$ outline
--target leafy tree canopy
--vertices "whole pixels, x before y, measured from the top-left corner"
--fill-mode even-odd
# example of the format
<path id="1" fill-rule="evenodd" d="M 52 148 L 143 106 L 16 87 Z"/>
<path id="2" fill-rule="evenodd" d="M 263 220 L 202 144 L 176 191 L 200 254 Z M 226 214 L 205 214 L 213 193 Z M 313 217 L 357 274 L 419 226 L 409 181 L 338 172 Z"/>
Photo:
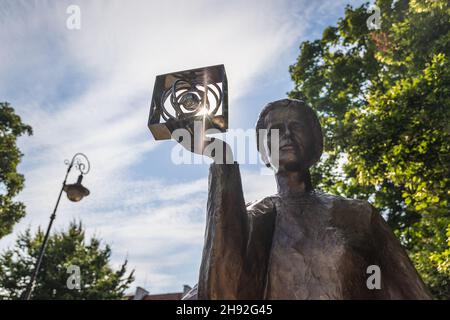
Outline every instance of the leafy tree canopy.
<path id="1" fill-rule="evenodd" d="M 14 197 L 23 189 L 24 183 L 24 179 L 23 175 L 17 172 L 17 167 L 23 155 L 18 148 L 16 144 L 17 138 L 24 134 L 32 135 L 32 128 L 22 122 L 20 117 L 15 114 L 14 110 L 7 102 L 0 103 L 0 238 L 10 233 L 13 227 L 25 214 L 25 207 L 23 203 L 14 200 Z"/>
<path id="2" fill-rule="evenodd" d="M 368 10 L 369 3 L 356 8 L 347 5 L 344 17 L 335 25 L 325 29 L 321 39 L 303 42 L 300 47 L 300 54 L 295 64 L 289 68 L 296 88 L 288 94 L 294 98 L 305 98 L 321 116 L 325 137 L 325 157 L 312 173 L 314 182 L 324 190 L 349 197 L 368 199 L 382 212 L 408 251 L 416 267 L 436 298 L 450 299 L 450 225 L 449 202 L 450 178 L 449 169 L 450 135 L 450 4 L 447 0 L 380 0 L 375 3 L 381 11 L 381 30 L 369 30 L 366 22 L 371 14 Z"/>
<path id="3" fill-rule="evenodd" d="M 107 244 L 103 246 L 100 240 L 94 237 L 86 242 L 84 230 L 81 223 L 72 222 L 67 231 L 58 232 L 50 236 L 32 295 L 32 299 L 122 299 L 125 291 L 134 280 L 133 274 L 134 270 L 127 274 L 127 260 L 117 270 L 113 269 L 110 262 L 111 250 Z M 7 299 L 19 299 L 25 291 L 37 259 L 44 236 L 44 232 L 40 228 L 35 235 L 31 235 L 30 229 L 19 235 L 14 247 L 3 252 L 0 256 L 0 298 Z M 75 273 L 80 270 L 79 277 Z M 77 277 L 79 285 L 77 289 Z"/>

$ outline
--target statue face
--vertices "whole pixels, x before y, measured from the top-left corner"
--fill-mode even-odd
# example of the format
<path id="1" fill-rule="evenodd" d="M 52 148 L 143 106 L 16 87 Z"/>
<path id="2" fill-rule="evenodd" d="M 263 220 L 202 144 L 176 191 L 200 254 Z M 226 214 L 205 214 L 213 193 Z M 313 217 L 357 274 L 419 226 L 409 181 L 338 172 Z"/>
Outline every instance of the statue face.
<path id="1" fill-rule="evenodd" d="M 302 169 L 307 169 L 311 164 L 311 158 L 313 151 L 313 141 L 311 125 L 305 121 L 299 108 L 287 106 L 272 110 L 265 118 L 266 127 L 268 130 L 268 145 L 270 152 L 272 158 L 273 156 L 271 141 L 271 129 L 278 129 L 279 138 L 278 153 L 279 158 L 278 161 L 280 170 L 295 171 Z"/>

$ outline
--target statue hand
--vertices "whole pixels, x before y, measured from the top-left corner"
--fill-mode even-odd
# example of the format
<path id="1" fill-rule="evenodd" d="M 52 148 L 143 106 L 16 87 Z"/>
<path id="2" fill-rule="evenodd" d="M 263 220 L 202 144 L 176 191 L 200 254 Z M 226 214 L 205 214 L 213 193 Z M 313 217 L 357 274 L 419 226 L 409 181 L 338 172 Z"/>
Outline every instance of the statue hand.
<path id="1" fill-rule="evenodd" d="M 230 164 L 234 163 L 232 151 L 231 147 L 224 141 L 220 139 L 206 136 L 204 132 L 200 130 L 194 131 L 194 122 L 186 120 L 182 125 L 181 129 L 174 130 L 172 133 L 172 138 L 184 147 L 185 149 L 197 154 L 207 156 L 214 160 L 215 163 L 225 163 Z"/>

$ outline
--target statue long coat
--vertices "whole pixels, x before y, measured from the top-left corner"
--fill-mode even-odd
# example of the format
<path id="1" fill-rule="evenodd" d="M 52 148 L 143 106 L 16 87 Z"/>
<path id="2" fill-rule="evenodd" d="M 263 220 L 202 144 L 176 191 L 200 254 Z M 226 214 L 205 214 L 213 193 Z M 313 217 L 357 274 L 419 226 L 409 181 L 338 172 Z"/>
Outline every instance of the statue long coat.
<path id="1" fill-rule="evenodd" d="M 295 194 L 282 198 L 277 195 L 267 197 L 249 206 L 245 205 L 238 165 L 211 164 L 210 170 L 205 239 L 198 286 L 198 299 L 429 299 L 430 295 L 400 243 L 378 212 L 366 201 L 348 199 L 313 191 L 305 194 Z M 369 289 L 368 284 L 377 284 L 371 276 L 373 271 L 369 266 L 378 266 L 381 288 Z"/>

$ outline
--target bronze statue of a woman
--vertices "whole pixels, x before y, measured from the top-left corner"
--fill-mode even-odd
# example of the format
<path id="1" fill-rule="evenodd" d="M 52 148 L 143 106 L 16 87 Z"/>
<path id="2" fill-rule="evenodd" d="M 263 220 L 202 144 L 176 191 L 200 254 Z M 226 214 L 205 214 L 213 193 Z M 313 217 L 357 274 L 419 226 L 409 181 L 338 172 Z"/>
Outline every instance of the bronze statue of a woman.
<path id="1" fill-rule="evenodd" d="M 348 199 L 313 190 L 308 169 L 317 162 L 322 154 L 323 140 L 320 124 L 314 111 L 301 100 L 282 99 L 268 104 L 262 111 L 257 122 L 256 129 L 278 130 L 279 137 L 276 179 L 278 192 L 248 206 L 245 205 L 238 163 L 226 164 L 213 163 L 210 167 L 205 240 L 198 284 L 197 299 L 431 299 L 428 291 L 400 243 L 379 213 L 367 201 Z M 379 270 L 380 285 L 377 289 L 367 285 L 369 275 L 366 270 L 373 265 Z M 270 165 L 273 148 L 269 142 L 267 151 L 258 145 L 263 159 Z M 203 154 L 203 149 L 185 145 L 190 151 Z M 203 147 L 207 146 L 212 140 L 204 142 Z M 224 148 L 230 149 L 224 142 Z M 225 153 L 230 157 L 230 150 Z"/>

